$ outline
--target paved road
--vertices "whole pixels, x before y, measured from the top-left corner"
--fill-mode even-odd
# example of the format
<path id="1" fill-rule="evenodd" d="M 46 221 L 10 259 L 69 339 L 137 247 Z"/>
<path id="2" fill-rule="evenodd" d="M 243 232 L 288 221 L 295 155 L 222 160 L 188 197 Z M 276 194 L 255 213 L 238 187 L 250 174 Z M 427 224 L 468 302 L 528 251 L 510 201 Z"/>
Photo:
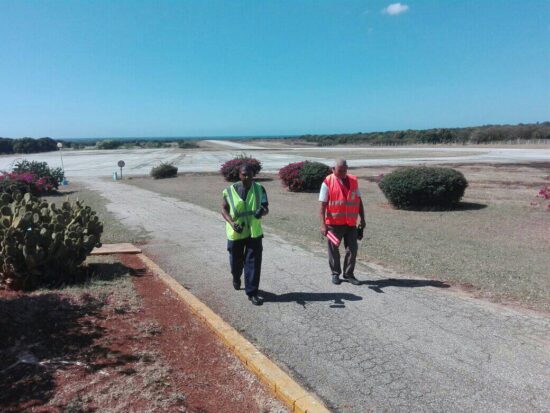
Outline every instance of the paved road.
<path id="1" fill-rule="evenodd" d="M 225 247 L 223 224 L 219 215 L 194 205 L 121 183 L 89 180 L 85 184 L 107 197 L 109 209 L 131 228 L 141 227 L 150 232 L 152 242 L 144 248 L 145 252 L 207 304 L 305 385 L 313 390 L 337 412 L 537 412 L 550 411 L 550 320 L 546 317 L 523 313 L 459 295 L 422 281 L 388 280 L 384 274 L 363 267 L 356 275 L 367 283 L 361 286 L 331 284 L 326 259 L 301 249 L 273 236 L 266 236 L 264 243 L 265 254 L 261 285 L 266 301 L 263 307 L 253 307 L 242 292 L 232 290 Z"/>
<path id="2" fill-rule="evenodd" d="M 123 173 L 127 175 L 147 175 L 153 166 L 157 166 L 162 162 L 172 163 L 178 167 L 180 172 L 217 172 L 221 164 L 240 154 L 246 149 L 248 153 L 261 160 L 265 172 L 276 172 L 288 163 L 301 161 L 306 159 L 331 164 L 338 153 L 352 150 L 357 154 L 365 153 L 365 159 L 353 159 L 348 162 L 352 167 L 390 165 L 411 165 L 441 163 L 507 163 L 541 161 L 550 161 L 550 148 L 542 149 L 494 148 L 481 147 L 477 148 L 407 147 L 373 148 L 368 147 L 342 148 L 318 148 L 314 147 L 304 148 L 265 149 L 237 143 L 219 141 L 228 147 L 224 149 L 190 150 L 184 151 L 171 148 L 152 149 L 63 151 L 64 167 L 69 180 L 80 177 L 88 177 L 111 176 L 113 172 L 118 170 L 117 162 L 122 159 L 126 164 Z M 24 155 L 25 159 L 43 161 L 54 167 L 61 166 L 60 152 L 51 152 L 38 154 Z M 373 159 L 368 155 L 382 151 L 386 153 L 395 151 L 401 152 L 419 153 L 412 158 L 403 158 L 399 155 Z M 23 159 L 19 154 L 18 155 L 0 156 L 0 170 L 10 170 L 16 159 Z M 442 156 L 432 156 L 439 152 Z M 309 155 L 304 156 L 301 151 Z"/>

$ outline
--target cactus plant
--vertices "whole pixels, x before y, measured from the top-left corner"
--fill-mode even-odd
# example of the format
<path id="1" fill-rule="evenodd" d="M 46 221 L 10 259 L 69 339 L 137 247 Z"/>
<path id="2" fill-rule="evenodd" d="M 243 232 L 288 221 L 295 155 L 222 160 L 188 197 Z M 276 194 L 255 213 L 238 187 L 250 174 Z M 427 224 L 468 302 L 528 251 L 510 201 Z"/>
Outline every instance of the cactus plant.
<path id="1" fill-rule="evenodd" d="M 48 203 L 28 193 L 24 195 L 20 193 L 11 194 L 3 193 L 0 197 L 0 285 L 15 289 L 31 289 L 41 285 L 56 285 L 69 280 L 94 247 L 99 246 L 103 227 L 94 211 L 79 201 L 73 203 L 66 201 L 59 208 L 53 203 Z"/>

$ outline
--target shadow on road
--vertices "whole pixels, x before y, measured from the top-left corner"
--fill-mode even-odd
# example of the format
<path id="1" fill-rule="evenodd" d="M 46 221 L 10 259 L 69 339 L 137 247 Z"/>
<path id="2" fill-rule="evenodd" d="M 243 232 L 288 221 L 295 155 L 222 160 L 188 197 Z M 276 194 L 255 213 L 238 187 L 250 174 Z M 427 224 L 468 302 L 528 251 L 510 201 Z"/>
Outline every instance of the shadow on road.
<path id="1" fill-rule="evenodd" d="M 387 287 L 413 288 L 422 287 L 450 288 L 450 285 L 441 281 L 434 280 L 418 279 L 395 279 L 392 278 L 388 279 L 374 280 L 372 281 L 368 280 L 360 281 L 361 285 L 368 285 L 368 288 L 378 293 L 384 293 L 383 289 Z"/>
<path id="2" fill-rule="evenodd" d="M 345 301 L 361 301 L 363 298 L 357 295 L 348 293 L 323 293 L 301 292 L 293 292 L 278 295 L 267 291 L 260 291 L 260 295 L 266 303 L 271 302 L 286 303 L 291 302 L 295 302 L 305 307 L 308 302 L 333 302 L 330 306 L 332 308 L 345 308 Z"/>

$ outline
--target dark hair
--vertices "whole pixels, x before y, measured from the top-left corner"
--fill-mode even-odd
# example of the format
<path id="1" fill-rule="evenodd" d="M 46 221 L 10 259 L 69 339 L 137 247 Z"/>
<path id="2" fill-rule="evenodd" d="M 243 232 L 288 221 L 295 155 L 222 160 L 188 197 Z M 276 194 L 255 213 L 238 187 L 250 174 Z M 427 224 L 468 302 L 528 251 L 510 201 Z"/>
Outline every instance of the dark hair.
<path id="1" fill-rule="evenodd" d="M 251 165 L 247 164 L 243 164 L 239 169 L 239 173 L 249 173 L 252 175 L 254 175 L 254 171 Z"/>

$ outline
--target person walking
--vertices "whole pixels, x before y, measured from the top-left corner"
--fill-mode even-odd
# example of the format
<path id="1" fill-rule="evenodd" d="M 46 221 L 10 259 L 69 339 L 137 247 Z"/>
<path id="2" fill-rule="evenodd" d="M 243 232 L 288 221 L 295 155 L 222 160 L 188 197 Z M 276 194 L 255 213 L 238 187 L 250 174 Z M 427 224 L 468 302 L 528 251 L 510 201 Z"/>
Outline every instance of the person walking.
<path id="1" fill-rule="evenodd" d="M 326 177 L 321 187 L 319 197 L 320 205 L 319 216 L 321 224 L 320 230 L 323 236 L 327 236 L 329 263 L 332 274 L 332 283 L 337 284 L 342 283 L 339 277 L 342 273 L 340 258 L 339 245 L 342 239 L 344 240 L 345 252 L 343 278 L 352 284 L 359 285 L 360 281 L 354 276 L 354 272 L 358 247 L 357 242 L 358 238 L 357 219 L 360 215 L 360 225 L 361 231 L 365 226 L 364 208 L 361 194 L 359 190 L 357 177 L 346 173 L 348 169 L 347 161 L 339 158 L 335 163 L 332 174 Z"/>
<path id="2" fill-rule="evenodd" d="M 260 279 L 263 247 L 262 242 L 263 234 L 261 218 L 269 213 L 267 194 L 264 187 L 253 180 L 254 173 L 252 168 L 245 164 L 239 170 L 240 181 L 227 187 L 223 192 L 222 215 L 226 222 L 227 248 L 229 254 L 231 271 L 233 278 L 233 288 L 238 291 L 241 287 L 241 278 L 244 268 L 245 291 L 250 301 L 255 305 L 262 305 L 262 301 L 258 294 Z"/>

